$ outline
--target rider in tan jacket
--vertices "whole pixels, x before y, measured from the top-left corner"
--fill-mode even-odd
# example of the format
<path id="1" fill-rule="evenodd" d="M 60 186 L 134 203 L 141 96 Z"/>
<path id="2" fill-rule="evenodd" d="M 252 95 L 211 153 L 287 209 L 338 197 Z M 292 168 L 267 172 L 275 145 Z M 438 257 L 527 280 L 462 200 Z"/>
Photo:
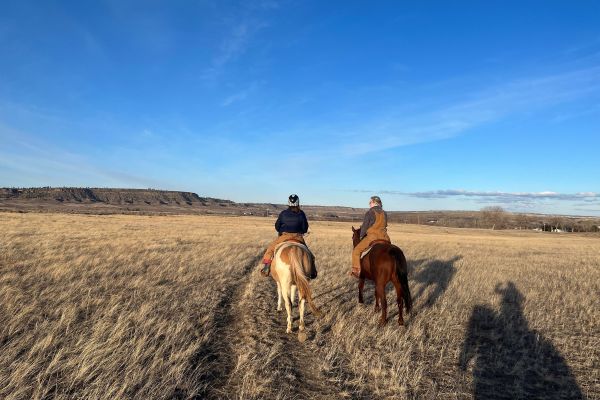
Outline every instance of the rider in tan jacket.
<path id="1" fill-rule="evenodd" d="M 382 208 L 382 200 L 377 196 L 372 196 L 369 203 L 370 209 L 365 215 L 361 228 L 360 235 L 361 240 L 354 248 L 352 254 L 352 270 L 350 274 L 358 278 L 360 275 L 360 254 L 367 249 L 374 240 L 384 240 L 388 242 L 391 242 L 387 232 L 387 214 Z"/>

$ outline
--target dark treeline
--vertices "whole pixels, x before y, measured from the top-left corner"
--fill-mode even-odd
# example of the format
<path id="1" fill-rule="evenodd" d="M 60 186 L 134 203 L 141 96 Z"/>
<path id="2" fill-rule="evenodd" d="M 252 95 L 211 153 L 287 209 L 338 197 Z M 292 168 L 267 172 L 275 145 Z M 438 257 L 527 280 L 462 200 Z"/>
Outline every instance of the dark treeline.
<path id="1" fill-rule="evenodd" d="M 500 207 L 486 207 L 479 211 L 466 212 L 456 211 L 402 212 L 388 212 L 391 222 L 401 223 L 422 224 L 436 226 L 467 228 L 536 230 L 550 232 L 600 232 L 600 218 L 535 214 L 515 213 L 509 212 Z"/>

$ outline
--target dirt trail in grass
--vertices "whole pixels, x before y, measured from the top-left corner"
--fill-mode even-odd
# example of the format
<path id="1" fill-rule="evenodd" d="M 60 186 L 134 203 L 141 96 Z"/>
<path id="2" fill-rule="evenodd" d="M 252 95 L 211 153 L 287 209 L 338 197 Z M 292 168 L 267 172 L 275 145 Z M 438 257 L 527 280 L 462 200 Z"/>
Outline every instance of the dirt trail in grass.
<path id="1" fill-rule="evenodd" d="M 322 329 L 307 305 L 305 315 L 308 338 L 304 343 L 299 342 L 297 334 L 298 320 L 298 307 L 293 307 L 294 333 L 286 334 L 286 311 L 276 312 L 276 286 L 272 279 L 262 277 L 255 268 L 259 259 L 255 259 L 245 267 L 238 283 L 224 299 L 220 306 L 221 310 L 218 318 L 215 348 L 220 349 L 220 353 L 212 360 L 218 369 L 213 375 L 206 394 L 208 398 L 244 399 L 249 398 L 312 398 L 323 399 L 356 397 L 356 388 L 345 387 L 339 377 L 344 374 L 346 379 L 349 372 L 340 371 L 339 359 L 334 367 L 323 358 L 323 354 L 319 354 L 319 345 L 315 339 L 315 333 Z"/>

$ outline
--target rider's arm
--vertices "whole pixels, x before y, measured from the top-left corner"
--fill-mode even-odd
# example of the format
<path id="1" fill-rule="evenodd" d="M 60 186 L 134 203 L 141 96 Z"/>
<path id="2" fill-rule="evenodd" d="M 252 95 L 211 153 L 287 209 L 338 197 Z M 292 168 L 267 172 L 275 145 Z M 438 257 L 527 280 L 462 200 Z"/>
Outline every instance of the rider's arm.
<path id="1" fill-rule="evenodd" d="M 307 219 L 307 218 L 304 212 L 301 212 L 302 222 L 302 231 L 301 233 L 305 234 L 308 230 L 309 225 Z"/>
<path id="2" fill-rule="evenodd" d="M 282 223 L 281 218 L 282 213 L 280 213 L 275 223 L 275 228 L 277 232 L 281 234 L 281 231 L 280 231 Z"/>
<path id="3" fill-rule="evenodd" d="M 367 234 L 367 230 L 375 223 L 375 216 L 374 212 L 370 209 L 365 215 L 360 231 L 360 239 L 364 238 Z"/>

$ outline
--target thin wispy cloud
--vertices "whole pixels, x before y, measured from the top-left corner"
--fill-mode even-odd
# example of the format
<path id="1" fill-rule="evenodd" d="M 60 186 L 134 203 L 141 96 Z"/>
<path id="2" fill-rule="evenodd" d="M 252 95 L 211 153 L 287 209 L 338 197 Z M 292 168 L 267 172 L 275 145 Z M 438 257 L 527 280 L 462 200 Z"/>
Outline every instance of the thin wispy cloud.
<path id="1" fill-rule="evenodd" d="M 500 205 L 511 211 L 523 211 L 548 212 L 549 208 L 560 208 L 561 204 L 570 207 L 574 210 L 592 212 L 596 212 L 592 207 L 600 205 L 600 193 L 594 192 L 562 193 L 550 191 L 534 192 L 475 191 L 459 189 L 450 189 L 415 192 L 388 190 L 371 190 L 359 189 L 348 191 L 350 192 L 397 196 L 435 202 L 451 200 L 458 200 L 466 206 L 473 208 L 473 205 Z M 424 202 L 421 208 L 426 207 Z"/>
<path id="2" fill-rule="evenodd" d="M 258 82 L 254 82 L 246 88 L 228 96 L 221 102 L 221 106 L 226 107 L 238 102 L 245 100 L 250 94 L 256 90 L 258 86 Z"/>
<path id="3" fill-rule="evenodd" d="M 459 103 L 447 105 L 438 109 L 406 117 L 389 114 L 362 126 L 359 133 L 352 133 L 348 144 L 343 145 L 343 153 L 350 155 L 358 155 L 381 151 L 403 146 L 448 139 L 462 134 L 474 128 L 500 120 L 505 117 L 532 112 L 562 104 L 600 93 L 600 67 L 595 66 L 541 77 L 517 80 L 501 85 L 494 86 L 472 94 L 466 99 Z M 366 141 L 361 138 L 366 137 L 377 139 Z"/>
<path id="4" fill-rule="evenodd" d="M 233 28 L 230 34 L 221 44 L 218 52 L 213 59 L 212 63 L 215 68 L 223 65 L 242 54 L 245 50 L 249 39 L 253 31 L 248 22 L 244 22 Z"/>
<path id="5" fill-rule="evenodd" d="M 383 191 L 388 194 L 402 194 L 420 198 L 431 199 L 454 197 L 458 197 L 478 198 L 482 199 L 486 198 L 495 201 L 506 202 L 510 202 L 528 200 L 545 200 L 568 201 L 584 200 L 588 201 L 600 202 L 600 193 L 590 192 L 568 193 L 561 193 L 549 191 L 537 192 L 512 192 L 490 191 L 471 191 L 459 189 L 450 189 L 448 190 L 441 190 L 418 192 L 409 192 Z"/>
<path id="6" fill-rule="evenodd" d="M 219 45 L 216 52 L 212 58 L 210 67 L 201 72 L 201 78 L 208 83 L 215 83 L 219 78 L 223 72 L 224 68 L 229 64 L 234 62 L 244 54 L 249 47 L 254 36 L 262 29 L 268 26 L 268 24 L 253 17 L 245 18 L 238 22 L 225 36 Z"/>

